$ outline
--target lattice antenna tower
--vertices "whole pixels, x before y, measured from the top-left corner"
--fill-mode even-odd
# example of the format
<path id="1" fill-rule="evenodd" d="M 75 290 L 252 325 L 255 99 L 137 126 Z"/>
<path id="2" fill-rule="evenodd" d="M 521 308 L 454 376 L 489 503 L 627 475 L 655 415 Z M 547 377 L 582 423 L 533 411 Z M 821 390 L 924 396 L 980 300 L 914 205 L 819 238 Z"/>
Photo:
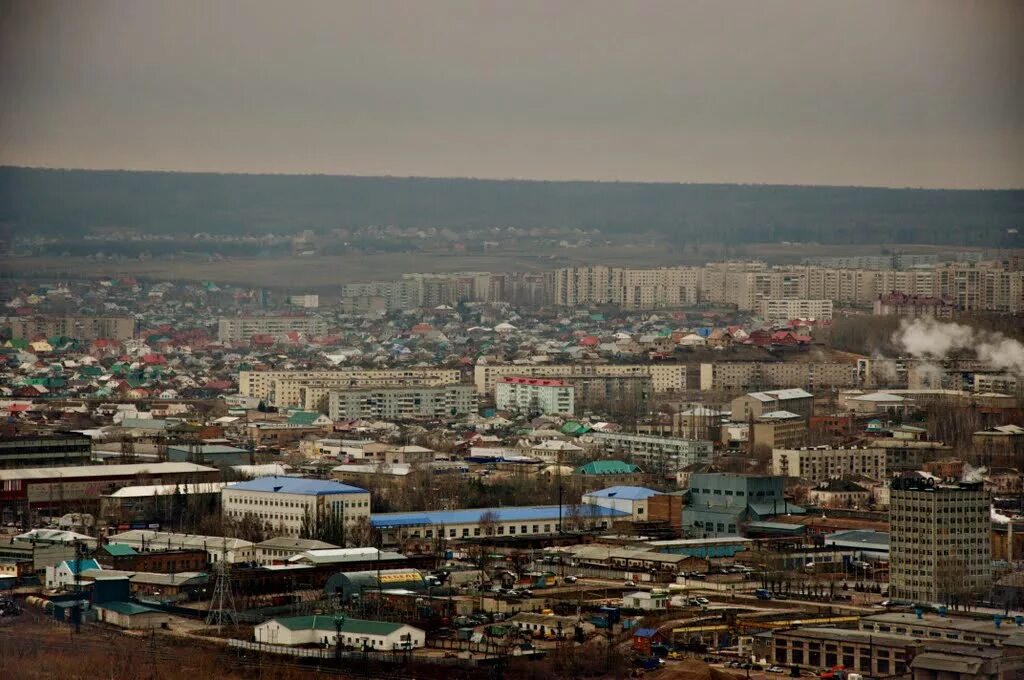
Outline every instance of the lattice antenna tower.
<path id="1" fill-rule="evenodd" d="M 227 558 L 226 538 L 224 537 L 217 572 L 217 576 L 206 623 L 208 625 L 217 626 L 218 633 L 224 624 L 232 625 L 236 624 L 236 610 L 231 585 L 230 564 Z"/>

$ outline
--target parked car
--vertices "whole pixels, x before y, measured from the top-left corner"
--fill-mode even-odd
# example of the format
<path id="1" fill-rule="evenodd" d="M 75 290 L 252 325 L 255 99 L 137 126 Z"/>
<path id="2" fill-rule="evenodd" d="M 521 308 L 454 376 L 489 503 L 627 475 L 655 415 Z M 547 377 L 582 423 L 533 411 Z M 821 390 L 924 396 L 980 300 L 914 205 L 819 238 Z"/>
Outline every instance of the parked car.
<path id="1" fill-rule="evenodd" d="M 637 584 L 634 580 L 630 579 L 624 582 L 624 587 L 630 588 L 638 586 L 637 585 Z"/>
<path id="2" fill-rule="evenodd" d="M 710 604 L 710 602 L 707 598 L 703 597 L 698 597 L 696 598 L 695 599 L 697 604 L 700 605 L 706 605 Z"/>
<path id="3" fill-rule="evenodd" d="M 565 583 L 572 584 L 577 582 L 577 577 L 575 576 L 570 575 L 565 577 L 564 580 Z"/>

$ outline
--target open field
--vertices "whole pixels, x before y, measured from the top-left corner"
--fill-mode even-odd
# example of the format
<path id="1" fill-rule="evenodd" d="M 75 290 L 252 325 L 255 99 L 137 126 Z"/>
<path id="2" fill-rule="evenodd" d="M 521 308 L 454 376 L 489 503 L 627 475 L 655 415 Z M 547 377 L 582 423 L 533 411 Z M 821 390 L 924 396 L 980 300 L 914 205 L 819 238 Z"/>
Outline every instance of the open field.
<path id="1" fill-rule="evenodd" d="M 481 254 L 431 253 L 255 258 L 211 262 L 179 259 L 95 261 L 84 258 L 36 257 L 0 259 L 0 272 L 14 277 L 73 278 L 126 275 L 159 280 L 197 280 L 277 288 L 326 289 L 347 282 L 397 278 L 403 273 L 416 272 L 435 273 L 461 271 L 542 271 L 571 265 L 592 264 L 646 267 L 696 265 L 720 259 L 755 258 L 780 263 L 798 262 L 804 257 L 876 254 L 883 252 L 882 246 L 834 246 L 791 244 L 753 244 L 745 246 L 694 245 L 682 248 L 646 243 L 645 244 L 566 248 L 549 251 L 526 247 Z M 917 253 L 951 252 L 951 248 L 942 246 L 912 245 L 908 246 L 887 246 L 889 250 Z"/>

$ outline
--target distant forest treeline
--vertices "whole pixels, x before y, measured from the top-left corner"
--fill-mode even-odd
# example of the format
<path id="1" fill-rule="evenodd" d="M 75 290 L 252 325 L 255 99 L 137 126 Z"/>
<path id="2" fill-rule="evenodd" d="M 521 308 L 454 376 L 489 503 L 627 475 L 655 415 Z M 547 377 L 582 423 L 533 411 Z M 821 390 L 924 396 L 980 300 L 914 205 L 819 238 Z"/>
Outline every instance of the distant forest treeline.
<path id="1" fill-rule="evenodd" d="M 1010 229 L 1024 230 L 1024 190 L 936 190 L 756 185 L 566 182 L 378 177 L 261 175 L 32 169 L 0 166 L 0 223 L 15 234 L 40 233 L 73 237 L 102 230 L 125 228 L 152 233 L 277 233 L 393 225 L 403 227 L 446 227 L 459 230 L 499 227 L 595 229 L 607 234 L 660 233 L 673 242 L 732 243 L 794 241 L 830 244 L 919 243 L 1013 247 L 1024 245 L 1024 238 Z"/>

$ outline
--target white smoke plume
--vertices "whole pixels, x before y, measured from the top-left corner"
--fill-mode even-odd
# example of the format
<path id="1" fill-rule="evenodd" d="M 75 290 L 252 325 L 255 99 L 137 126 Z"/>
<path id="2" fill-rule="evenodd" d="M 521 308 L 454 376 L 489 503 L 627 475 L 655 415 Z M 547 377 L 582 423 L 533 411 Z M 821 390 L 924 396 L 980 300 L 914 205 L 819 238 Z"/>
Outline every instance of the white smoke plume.
<path id="1" fill-rule="evenodd" d="M 987 471 L 987 467 L 980 467 L 976 468 L 965 462 L 961 476 L 961 481 L 968 483 L 982 482 Z"/>
<path id="2" fill-rule="evenodd" d="M 905 320 L 893 335 L 893 342 L 907 354 L 919 359 L 940 360 L 959 350 L 972 350 L 980 360 L 999 370 L 1005 370 L 1024 376 L 1024 344 L 1001 334 L 977 330 L 962 324 L 938 321 L 932 318 L 918 318 L 911 321 Z"/>

